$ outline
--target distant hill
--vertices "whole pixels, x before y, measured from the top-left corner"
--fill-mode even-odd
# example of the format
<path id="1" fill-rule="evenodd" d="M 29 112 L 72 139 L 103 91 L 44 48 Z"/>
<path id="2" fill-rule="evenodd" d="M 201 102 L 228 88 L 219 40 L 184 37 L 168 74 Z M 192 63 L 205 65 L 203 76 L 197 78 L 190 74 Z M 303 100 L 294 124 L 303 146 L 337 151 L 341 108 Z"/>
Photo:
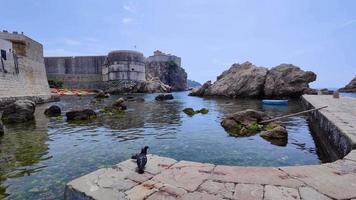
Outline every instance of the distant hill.
<path id="1" fill-rule="evenodd" d="M 188 87 L 191 88 L 196 88 L 201 86 L 202 85 L 198 82 L 193 80 L 188 79 L 187 82 Z"/>

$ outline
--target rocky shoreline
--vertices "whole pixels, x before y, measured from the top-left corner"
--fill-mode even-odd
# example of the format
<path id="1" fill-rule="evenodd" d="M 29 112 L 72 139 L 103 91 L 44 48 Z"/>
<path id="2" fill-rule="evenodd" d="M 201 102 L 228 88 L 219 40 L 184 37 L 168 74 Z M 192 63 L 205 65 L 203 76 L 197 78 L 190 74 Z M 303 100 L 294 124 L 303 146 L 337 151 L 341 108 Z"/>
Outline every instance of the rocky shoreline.
<path id="1" fill-rule="evenodd" d="M 340 92 L 356 92 L 356 75 L 350 82 L 349 84 L 348 84 L 344 87 L 339 89 Z"/>
<path id="2" fill-rule="evenodd" d="M 224 96 L 232 98 L 260 98 L 264 97 L 275 98 L 297 98 L 304 94 L 313 92 L 309 87 L 309 83 L 315 81 L 317 76 L 314 72 L 308 71 L 304 71 L 298 67 L 291 64 L 282 64 L 270 69 L 263 67 L 258 67 L 249 62 L 246 62 L 241 64 L 233 64 L 230 69 L 227 70 L 217 77 L 217 80 L 213 83 L 209 81 L 203 84 L 200 88 L 192 90 L 190 94 L 192 96 Z"/>

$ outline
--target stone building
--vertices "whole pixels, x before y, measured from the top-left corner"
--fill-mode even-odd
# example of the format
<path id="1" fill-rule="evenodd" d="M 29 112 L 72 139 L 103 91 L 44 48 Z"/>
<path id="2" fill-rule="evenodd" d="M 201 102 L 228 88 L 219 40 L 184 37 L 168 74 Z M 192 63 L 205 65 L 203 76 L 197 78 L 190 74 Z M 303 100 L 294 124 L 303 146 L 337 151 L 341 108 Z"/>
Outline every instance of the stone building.
<path id="1" fill-rule="evenodd" d="M 50 99 L 50 92 L 46 75 L 43 54 L 43 48 L 41 44 L 24 35 L 23 33 L 20 34 L 16 32 L 11 33 L 4 31 L 0 33 L 0 49 L 1 53 L 0 72 L 0 107 L 9 102 L 22 98 L 26 98 L 43 101 Z"/>
<path id="2" fill-rule="evenodd" d="M 103 80 L 104 81 L 121 80 L 146 81 L 145 74 L 145 68 L 144 57 L 142 53 L 136 51 L 122 50 L 116 50 L 118 51 L 113 51 L 108 54 L 107 58 L 102 70 Z"/>
<path id="3" fill-rule="evenodd" d="M 181 66 L 181 58 L 177 56 L 169 54 L 166 54 L 160 51 L 161 50 L 158 50 L 154 51 L 154 56 L 149 56 L 146 60 L 147 63 L 152 62 L 167 62 L 172 61 L 176 63 L 180 68 Z"/>

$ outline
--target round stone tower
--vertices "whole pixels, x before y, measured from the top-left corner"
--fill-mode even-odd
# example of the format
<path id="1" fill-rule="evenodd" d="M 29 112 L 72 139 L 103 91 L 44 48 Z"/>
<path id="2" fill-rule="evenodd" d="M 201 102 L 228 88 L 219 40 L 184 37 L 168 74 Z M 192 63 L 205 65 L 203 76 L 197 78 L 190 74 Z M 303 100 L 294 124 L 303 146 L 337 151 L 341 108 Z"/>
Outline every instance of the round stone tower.
<path id="1" fill-rule="evenodd" d="M 145 81 L 145 68 L 144 57 L 142 53 L 136 51 L 126 50 L 119 50 L 115 51 L 111 51 L 106 58 L 105 65 L 103 69 L 103 77 L 104 81 L 119 80 L 128 80 L 141 81 Z"/>

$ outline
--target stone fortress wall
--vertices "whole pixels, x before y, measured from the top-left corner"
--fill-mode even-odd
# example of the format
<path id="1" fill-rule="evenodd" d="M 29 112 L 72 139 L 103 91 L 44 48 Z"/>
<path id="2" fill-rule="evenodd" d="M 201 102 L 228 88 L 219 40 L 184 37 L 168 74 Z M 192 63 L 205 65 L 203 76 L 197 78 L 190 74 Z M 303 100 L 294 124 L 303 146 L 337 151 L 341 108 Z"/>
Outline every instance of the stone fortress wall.
<path id="1" fill-rule="evenodd" d="M 42 100 L 46 100 L 50 99 L 50 92 L 45 69 L 43 54 L 43 45 L 24 35 L 16 32 L 11 33 L 4 31 L 0 33 L 0 48 L 2 53 L 0 67 L 0 104 L 5 104 L 19 98 L 42 98 Z"/>
<path id="2" fill-rule="evenodd" d="M 171 61 L 175 62 L 180 68 L 181 62 L 181 58 L 173 55 L 163 53 L 159 51 L 155 51 L 153 56 L 147 58 L 140 52 L 129 50 L 118 50 L 109 52 L 107 56 L 87 56 L 65 57 L 45 57 L 45 63 L 48 80 L 62 81 L 65 88 L 96 89 L 102 89 L 108 81 L 122 80 L 145 81 L 146 79 L 146 64 L 152 62 L 158 62 L 165 63 Z"/>

